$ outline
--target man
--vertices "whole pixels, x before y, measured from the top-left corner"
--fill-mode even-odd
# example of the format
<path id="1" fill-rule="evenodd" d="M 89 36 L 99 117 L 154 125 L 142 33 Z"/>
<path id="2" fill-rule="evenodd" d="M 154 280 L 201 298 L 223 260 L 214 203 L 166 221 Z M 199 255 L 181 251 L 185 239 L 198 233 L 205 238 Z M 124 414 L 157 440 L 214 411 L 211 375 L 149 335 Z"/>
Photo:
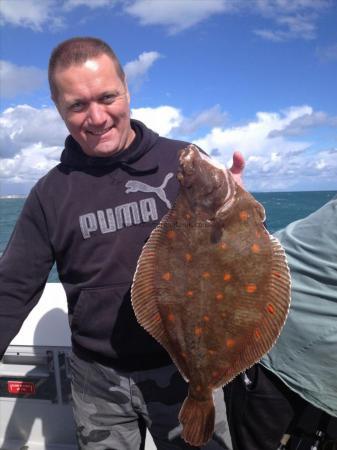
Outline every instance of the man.
<path id="1" fill-rule="evenodd" d="M 149 428 L 158 449 L 191 448 L 181 440 L 177 416 L 186 394 L 186 385 L 165 351 L 137 323 L 130 303 L 130 288 L 138 257 L 150 233 L 175 200 L 179 187 L 175 174 L 178 167 L 178 152 L 188 143 L 161 138 L 139 121 L 130 120 L 130 97 L 123 70 L 114 53 L 106 43 L 94 38 L 74 38 L 60 44 L 52 53 L 49 65 L 49 80 L 52 98 L 70 133 L 66 140 L 60 163 L 34 186 L 25 204 L 8 246 L 0 262 L 0 355 L 5 350 L 40 297 L 52 264 L 56 261 L 59 277 L 67 294 L 73 349 L 72 362 L 72 388 L 79 447 L 83 449 L 137 449 L 143 447 L 145 426 Z M 204 449 L 215 450 L 230 447 L 230 438 L 226 432 L 225 407 L 220 389 L 216 397 L 217 414 L 214 438 Z M 243 165 L 242 156 L 235 154 L 233 172 L 239 178 Z"/>
<path id="2" fill-rule="evenodd" d="M 304 219 L 292 223 L 276 234 L 286 252 L 291 273 L 292 289 L 292 301 L 288 318 L 279 338 L 272 350 L 262 358 L 261 363 L 248 370 L 245 375 L 239 376 L 225 388 L 228 417 L 234 450 L 276 450 L 284 434 L 294 435 L 286 448 L 314 449 L 319 448 L 330 450 L 337 447 L 337 272 L 337 196 L 321 208 Z M 320 439 L 323 443 L 318 447 Z"/>

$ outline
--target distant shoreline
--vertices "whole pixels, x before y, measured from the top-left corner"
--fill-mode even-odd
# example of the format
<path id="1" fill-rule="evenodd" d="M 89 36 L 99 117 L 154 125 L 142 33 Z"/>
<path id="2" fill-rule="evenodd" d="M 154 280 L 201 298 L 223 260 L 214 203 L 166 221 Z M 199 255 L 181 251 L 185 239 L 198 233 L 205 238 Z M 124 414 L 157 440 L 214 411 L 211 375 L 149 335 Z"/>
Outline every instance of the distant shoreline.
<path id="1" fill-rule="evenodd" d="M 336 192 L 337 194 L 337 190 L 335 189 L 329 190 L 331 189 L 324 189 L 322 190 L 308 190 L 288 191 L 248 191 L 253 195 L 258 194 L 280 194 L 291 193 L 291 194 L 295 193 L 324 192 Z M 8 195 L 0 195 L 0 200 L 5 199 L 24 199 L 28 197 L 28 194 L 10 194 Z"/>
<path id="2" fill-rule="evenodd" d="M 22 199 L 27 198 L 27 195 L 18 195 L 15 194 L 11 195 L 2 195 L 1 194 L 0 199 Z"/>

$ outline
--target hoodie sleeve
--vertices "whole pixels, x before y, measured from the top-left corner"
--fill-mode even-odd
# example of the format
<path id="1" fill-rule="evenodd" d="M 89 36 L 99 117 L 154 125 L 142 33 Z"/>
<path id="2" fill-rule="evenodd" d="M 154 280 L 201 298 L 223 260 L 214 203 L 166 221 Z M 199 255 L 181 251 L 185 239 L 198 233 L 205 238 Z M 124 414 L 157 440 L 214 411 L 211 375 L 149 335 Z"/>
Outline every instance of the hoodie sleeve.
<path id="1" fill-rule="evenodd" d="M 43 210 L 34 187 L 25 203 L 6 249 L 0 260 L 0 358 L 20 329 L 23 322 L 40 298 L 54 261 L 53 250 L 49 239 L 47 226 Z"/>

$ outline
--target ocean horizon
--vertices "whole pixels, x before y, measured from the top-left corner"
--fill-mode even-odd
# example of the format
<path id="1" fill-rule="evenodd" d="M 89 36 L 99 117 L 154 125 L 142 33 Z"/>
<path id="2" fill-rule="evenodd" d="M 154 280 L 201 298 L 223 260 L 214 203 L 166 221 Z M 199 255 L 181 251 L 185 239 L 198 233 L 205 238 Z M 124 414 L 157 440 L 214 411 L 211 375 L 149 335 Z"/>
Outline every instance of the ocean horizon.
<path id="1" fill-rule="evenodd" d="M 263 192 L 252 192 L 252 195 L 264 206 L 266 213 L 266 226 L 269 232 L 273 233 L 285 227 L 290 223 L 305 217 L 318 209 L 330 200 L 337 195 L 337 190 L 332 191 L 317 191 Z M 9 195 L 0 197 L 0 256 L 4 252 L 22 208 L 26 197 L 22 196 Z M 60 282 L 54 266 L 49 277 L 48 282 Z"/>

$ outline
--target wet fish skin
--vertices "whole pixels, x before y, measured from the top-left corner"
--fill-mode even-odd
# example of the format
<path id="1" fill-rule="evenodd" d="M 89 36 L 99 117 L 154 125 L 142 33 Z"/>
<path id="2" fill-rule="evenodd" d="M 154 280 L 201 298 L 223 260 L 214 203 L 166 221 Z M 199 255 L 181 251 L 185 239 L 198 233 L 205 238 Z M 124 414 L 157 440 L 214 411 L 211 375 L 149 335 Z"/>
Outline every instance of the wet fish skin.
<path id="1" fill-rule="evenodd" d="M 205 444 L 212 436 L 214 425 L 214 410 L 212 391 L 228 382 L 238 374 L 259 360 L 270 348 L 279 334 L 287 315 L 290 299 L 290 279 L 284 253 L 278 241 L 265 230 L 263 223 L 265 216 L 263 207 L 251 195 L 236 184 L 229 171 L 217 166 L 193 145 L 181 151 L 178 177 L 181 187 L 176 203 L 153 232 L 139 259 L 132 289 L 132 302 L 138 320 L 167 350 L 180 371 L 189 384 L 189 393 L 181 409 L 179 418 L 183 426 L 182 437 L 191 444 L 198 446 Z"/>

